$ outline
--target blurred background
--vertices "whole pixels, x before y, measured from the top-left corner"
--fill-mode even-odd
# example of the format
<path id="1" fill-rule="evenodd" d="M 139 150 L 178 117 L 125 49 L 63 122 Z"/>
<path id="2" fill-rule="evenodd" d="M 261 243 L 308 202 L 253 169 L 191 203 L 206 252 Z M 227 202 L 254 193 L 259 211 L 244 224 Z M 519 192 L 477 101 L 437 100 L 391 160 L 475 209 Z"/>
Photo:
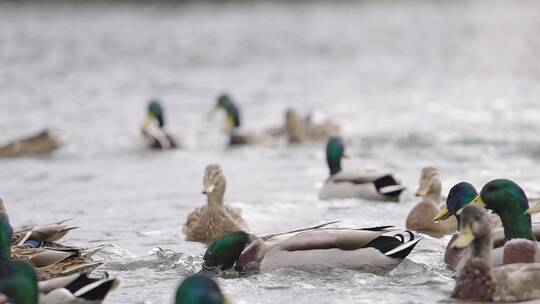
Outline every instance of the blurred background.
<path id="1" fill-rule="evenodd" d="M 200 191 L 204 167 L 211 162 L 220 163 L 229 182 L 225 200 L 240 208 L 254 233 L 268 233 L 341 218 L 345 225 L 363 226 L 389 224 L 403 226 L 406 214 L 418 202 L 413 195 L 422 166 L 439 167 L 444 195 L 456 181 L 470 181 L 480 189 L 488 180 L 505 176 L 521 184 L 531 199 L 539 196 L 540 124 L 540 3 L 534 0 L 372 1 L 261 1 L 165 2 L 0 1 L 0 143 L 47 127 L 61 134 L 66 146 L 49 157 L 0 160 L 0 191 L 15 225 L 50 222 L 70 217 L 80 229 L 71 235 L 71 241 L 88 245 L 107 244 L 100 257 L 110 262 L 102 269 L 125 279 L 123 288 L 111 295 L 107 303 L 168 303 L 180 279 L 198 270 L 204 248 L 200 244 L 184 242 L 181 227 L 189 211 L 206 202 Z M 341 270 L 324 273 L 280 271 L 253 277 L 220 279 L 226 293 L 238 303 L 341 303 L 348 300 L 357 303 L 419 303 L 447 298 L 454 283 L 441 258 L 447 239 L 426 238 L 401 267 L 384 277 Z M 210 120 L 206 116 L 221 92 L 228 92 L 241 107 L 245 129 L 259 130 L 284 123 L 284 110 L 291 105 L 304 112 L 316 111 L 342 123 L 350 157 L 344 167 L 393 170 L 410 189 L 398 204 L 351 200 L 331 202 L 318 201 L 317 192 L 328 174 L 322 144 L 288 148 L 285 142 L 235 149 L 226 148 L 220 117 Z M 150 97 L 162 100 L 169 130 L 184 141 L 187 149 L 161 153 L 145 150 L 140 141 L 140 129 Z M 156 255 L 156 246 L 166 250 Z"/>

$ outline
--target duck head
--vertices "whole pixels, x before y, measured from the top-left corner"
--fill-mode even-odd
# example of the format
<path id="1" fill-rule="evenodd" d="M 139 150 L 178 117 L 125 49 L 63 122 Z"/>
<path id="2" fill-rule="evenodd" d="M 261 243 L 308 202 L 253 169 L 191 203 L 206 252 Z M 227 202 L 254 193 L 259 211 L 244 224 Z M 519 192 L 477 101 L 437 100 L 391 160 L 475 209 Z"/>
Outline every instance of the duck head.
<path id="1" fill-rule="evenodd" d="M 497 179 L 491 181 L 485 185 L 478 196 L 474 199 L 473 203 L 490 210 L 496 213 L 501 219 L 503 226 L 506 240 L 518 238 L 522 238 L 531 240 L 535 240 L 531 227 L 531 219 L 530 214 L 526 212 L 529 208 L 528 199 L 521 187 L 516 183 L 507 179 Z"/>
<path id="2" fill-rule="evenodd" d="M 38 300 L 39 294 L 37 284 L 37 277 L 33 268 L 25 263 L 19 262 L 0 261 L 0 293 L 4 294 L 8 299 L 10 303 L 23 304 L 38 304 Z"/>
<path id="3" fill-rule="evenodd" d="M 230 131 L 241 126 L 240 113 L 238 108 L 227 94 L 221 94 L 217 99 L 215 107 L 213 112 L 220 109 L 224 109 L 227 115 L 226 123 L 225 127 L 226 131 Z"/>
<path id="4" fill-rule="evenodd" d="M 10 224 L 8 216 L 5 212 L 0 212 L 0 261 L 9 261 L 11 258 L 11 248 L 13 232 L 12 226 Z"/>
<path id="5" fill-rule="evenodd" d="M 415 194 L 416 196 L 423 197 L 430 197 L 434 199 L 434 200 L 438 202 L 441 194 L 441 183 L 437 169 L 433 167 L 426 167 L 422 169 L 420 180 L 419 183 L 419 187 Z"/>
<path id="6" fill-rule="evenodd" d="M 176 293 L 176 304 L 225 304 L 226 302 L 225 298 L 216 282 L 211 278 L 207 276 L 199 274 L 195 274 L 185 279 L 179 286 Z"/>
<path id="7" fill-rule="evenodd" d="M 244 250 L 255 238 L 255 237 L 243 231 L 238 231 L 223 236 L 212 243 L 206 251 L 203 260 L 203 269 L 211 271 L 216 269 L 223 270 L 228 270 L 232 268 Z"/>
<path id="8" fill-rule="evenodd" d="M 327 163 L 330 171 L 330 175 L 333 175 L 341 171 L 341 161 L 344 156 L 345 150 L 344 140 L 340 137 L 331 137 L 328 141 L 326 147 L 326 153 Z"/>
<path id="9" fill-rule="evenodd" d="M 472 202 L 477 195 L 477 192 L 475 188 L 472 184 L 465 182 L 460 182 L 452 187 L 449 192 L 446 202 L 446 207 L 438 214 L 434 217 L 434 221 L 444 220 L 448 218 L 453 215 L 455 215 L 459 224 L 460 218 L 457 212 L 467 205 Z"/>
<path id="10" fill-rule="evenodd" d="M 473 251 L 486 248 L 486 241 L 490 241 L 492 228 L 491 225 L 491 221 L 486 211 L 482 208 L 476 205 L 466 205 L 460 212 L 461 221 L 460 224 L 460 232 L 458 237 L 453 243 L 452 247 L 457 248 L 464 248 L 468 247 L 472 244 L 474 244 Z M 482 248 L 478 247 L 482 244 Z M 489 250 L 492 247 L 488 247 Z"/>
<path id="11" fill-rule="evenodd" d="M 226 180 L 224 175 L 219 165 L 217 164 L 211 164 L 206 167 L 205 172 L 203 179 L 203 188 L 202 193 L 208 196 L 208 201 L 214 203 L 222 203 L 223 197 L 225 191 L 226 185 Z"/>
<path id="12" fill-rule="evenodd" d="M 161 105 L 158 101 L 153 100 L 149 102 L 147 110 L 147 114 L 144 125 L 144 129 L 148 129 L 151 125 L 159 126 L 157 127 L 162 128 L 165 126 L 164 113 L 163 109 Z"/>

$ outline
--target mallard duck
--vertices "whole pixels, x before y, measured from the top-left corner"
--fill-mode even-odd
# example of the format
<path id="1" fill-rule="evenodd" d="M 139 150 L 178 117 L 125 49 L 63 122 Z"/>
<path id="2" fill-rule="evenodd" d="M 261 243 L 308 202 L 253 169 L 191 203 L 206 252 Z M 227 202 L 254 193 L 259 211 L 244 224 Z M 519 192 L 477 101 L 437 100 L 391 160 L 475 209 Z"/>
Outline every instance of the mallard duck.
<path id="1" fill-rule="evenodd" d="M 203 269 L 211 271 L 216 269 L 225 270 L 234 269 L 241 272 L 264 272 L 282 268 L 306 268 L 321 267 L 350 269 L 367 272 L 384 273 L 391 271 L 409 254 L 421 238 L 417 238 L 409 231 L 394 230 L 389 226 L 358 229 L 316 227 L 259 237 L 240 231 L 225 235 L 211 244 L 204 255 Z"/>
<path id="2" fill-rule="evenodd" d="M 259 134 L 252 132 L 246 132 L 241 129 L 241 118 L 240 111 L 238 107 L 232 100 L 228 95 L 224 94 L 218 97 L 215 107 L 212 112 L 221 109 L 226 112 L 226 122 L 225 129 L 229 136 L 229 145 L 234 146 L 238 145 L 255 144 L 260 143 L 268 139 L 268 135 L 264 134 Z"/>
<path id="3" fill-rule="evenodd" d="M 32 136 L 10 142 L 0 147 L 0 158 L 6 158 L 23 156 L 34 155 L 39 155 L 48 154 L 54 151 L 60 147 L 60 141 L 51 134 L 48 130 L 44 130 Z"/>
<path id="4" fill-rule="evenodd" d="M 503 260 L 503 264 L 522 263 L 532 263 L 536 261 L 540 261 L 540 253 L 537 249 L 538 245 L 531 223 L 531 216 L 527 211 L 529 208 L 528 198 L 520 186 L 511 180 L 505 179 L 496 179 L 486 184 L 483 188 L 478 196 L 474 199 L 473 203 L 481 206 L 493 211 L 500 217 L 503 227 L 506 241 L 504 245 Z"/>
<path id="5" fill-rule="evenodd" d="M 142 129 L 142 133 L 145 140 L 147 146 L 151 148 L 158 149 L 171 149 L 178 148 L 179 145 L 174 137 L 165 130 L 165 124 L 164 111 L 162 105 L 157 101 L 151 101 L 148 106 L 147 115 L 144 123 Z"/>
<path id="6" fill-rule="evenodd" d="M 422 197 L 420 201 L 409 213 L 406 220 L 406 228 L 408 229 L 427 234 L 434 237 L 441 237 L 444 235 L 454 233 L 457 229 L 457 222 L 455 218 L 449 218 L 444 221 L 434 222 L 433 219 L 441 210 L 440 206 L 441 188 L 441 183 L 437 169 L 433 167 L 426 167 L 422 169 L 419 188 L 416 192 L 416 196 Z"/>
<path id="7" fill-rule="evenodd" d="M 222 293 L 220 288 L 216 282 L 211 278 L 205 275 L 197 274 L 184 279 L 177 289 L 175 300 L 175 304 L 228 304 L 232 303 L 228 301 Z"/>
<path id="8" fill-rule="evenodd" d="M 493 245 L 491 222 L 485 211 L 480 207 L 473 205 L 468 205 L 462 211 L 460 225 L 460 233 L 453 246 L 457 248 L 469 248 L 470 253 L 465 259 L 464 265 L 456 281 L 452 297 L 463 300 L 510 302 L 529 300 L 540 298 L 540 263 L 519 263 L 492 268 L 490 251 Z M 487 193 L 486 198 L 494 199 Z M 514 192 L 515 194 L 521 197 L 521 193 Z M 513 186 L 507 189 L 515 190 Z M 498 184 L 505 187 L 504 183 Z M 495 201 L 490 201 L 496 205 Z M 503 217 L 503 225 L 505 220 Z"/>
<path id="9" fill-rule="evenodd" d="M 202 193 L 207 195 L 207 204 L 194 210 L 189 214 L 183 229 L 187 241 L 196 241 L 208 244 L 225 234 L 240 230 L 247 230 L 247 224 L 242 218 L 240 210 L 224 205 L 223 200 L 226 187 L 226 179 L 219 165 L 215 164 L 211 164 L 206 167 L 203 181 L 203 189 Z"/>
<path id="10" fill-rule="evenodd" d="M 44 233 L 34 233 L 30 230 L 23 234 L 28 237 L 33 235 L 35 238 L 27 238 L 24 242 L 18 243 L 13 243 L 15 236 L 8 217 L 2 202 L 0 214 L 0 233 L 10 236 L 10 241 L 5 248 L 0 249 L 9 253 L 9 258 L 15 261 L 22 261 L 27 262 L 33 266 L 36 270 L 40 280 L 48 279 L 82 272 L 90 272 L 103 265 L 102 262 L 91 261 L 88 257 L 95 251 L 86 251 L 80 248 L 63 246 L 54 246 L 48 247 L 43 244 L 47 244 L 46 239 L 52 237 L 59 237 L 56 229 L 43 229 L 42 232 L 53 232 L 52 234 Z"/>
<path id="11" fill-rule="evenodd" d="M 27 304 L 64 304 L 77 302 L 82 300 L 94 303 L 101 303 L 108 293 L 116 288 L 120 283 L 119 279 L 106 277 L 100 279 L 94 278 L 90 278 L 85 274 L 77 274 L 45 281 L 37 282 L 37 277 L 34 269 L 30 266 L 22 262 L 18 262 L 0 261 L 0 304 L 14 303 Z"/>
<path id="12" fill-rule="evenodd" d="M 319 192 L 319 199 L 324 200 L 335 199 L 358 198 L 374 200 L 378 200 L 395 201 L 399 200 L 399 196 L 406 187 L 400 184 L 398 180 L 391 174 L 372 171 L 364 171 L 348 172 L 342 171 L 341 165 L 341 161 L 344 156 L 345 148 L 344 143 L 341 137 L 333 137 L 329 139 L 326 148 L 326 153 L 327 163 L 330 171 L 330 175 Z"/>
<path id="13" fill-rule="evenodd" d="M 294 108 L 290 108 L 286 110 L 285 121 L 285 128 L 289 144 L 296 144 L 312 142 L 325 141 L 332 136 L 336 136 L 341 133 L 340 126 L 329 120 L 327 120 L 319 123 L 312 121 L 311 116 L 306 117 L 306 119 L 302 119 L 299 113 Z"/>

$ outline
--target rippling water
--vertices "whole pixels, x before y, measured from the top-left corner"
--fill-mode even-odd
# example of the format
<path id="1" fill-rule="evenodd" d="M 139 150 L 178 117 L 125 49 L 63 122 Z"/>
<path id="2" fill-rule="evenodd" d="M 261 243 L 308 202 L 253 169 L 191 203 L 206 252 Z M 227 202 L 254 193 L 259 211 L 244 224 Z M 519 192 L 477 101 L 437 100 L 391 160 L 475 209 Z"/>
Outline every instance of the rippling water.
<path id="1" fill-rule="evenodd" d="M 44 223 L 67 218 L 82 228 L 69 235 L 69 241 L 90 246 L 107 244 L 98 257 L 110 261 L 103 269 L 123 278 L 123 285 L 106 303 L 170 303 L 177 282 L 200 268 L 203 245 L 184 242 L 181 227 L 188 212 L 206 201 L 200 190 L 204 165 L 219 161 L 228 179 L 226 200 L 241 208 L 254 233 L 267 233 L 340 219 L 344 225 L 361 226 L 389 224 L 403 225 L 407 212 L 417 201 L 413 194 L 421 167 L 432 164 L 440 169 L 445 194 L 456 181 L 467 180 L 480 187 L 492 178 L 509 177 L 521 184 L 532 198 L 540 195 L 538 164 L 540 157 L 540 100 L 540 4 L 535 1 L 391 1 L 263 3 L 243 2 L 143 5 L 0 3 L 0 142 L 49 126 L 61 134 L 67 145 L 50 157 L 0 160 L 0 194 L 7 204 L 14 224 Z M 452 274 L 441 261 L 447 239 L 426 238 L 402 265 L 385 277 L 348 271 L 278 271 L 244 278 L 232 277 L 218 280 L 227 294 L 238 303 L 367 303 L 428 302 L 447 299 L 453 285 Z M 284 110 L 290 104 L 304 111 L 317 110 L 344 123 L 351 157 L 344 166 L 392 169 L 411 188 L 398 205 L 365 201 L 319 202 L 316 194 L 327 174 L 321 145 L 289 148 L 283 143 L 226 150 L 219 120 L 208 121 L 206 115 L 218 93 L 228 90 L 242 107 L 247 129 L 260 129 L 281 123 Z M 159 97 L 166 107 L 169 129 L 183 139 L 188 149 L 175 152 L 155 153 L 141 148 L 138 132 L 148 97 Z"/>

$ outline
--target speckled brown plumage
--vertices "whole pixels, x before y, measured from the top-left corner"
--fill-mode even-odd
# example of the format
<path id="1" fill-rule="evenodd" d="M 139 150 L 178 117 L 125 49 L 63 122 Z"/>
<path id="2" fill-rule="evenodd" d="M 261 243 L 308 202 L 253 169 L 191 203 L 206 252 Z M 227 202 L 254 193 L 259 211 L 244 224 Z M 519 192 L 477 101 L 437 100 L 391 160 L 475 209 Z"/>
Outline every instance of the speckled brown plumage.
<path id="1" fill-rule="evenodd" d="M 472 300 L 491 301 L 496 290 L 496 284 L 493 279 L 491 272 L 491 266 L 481 259 L 474 258 L 466 262 L 457 280 L 452 296 L 454 298 L 466 300 Z"/>

